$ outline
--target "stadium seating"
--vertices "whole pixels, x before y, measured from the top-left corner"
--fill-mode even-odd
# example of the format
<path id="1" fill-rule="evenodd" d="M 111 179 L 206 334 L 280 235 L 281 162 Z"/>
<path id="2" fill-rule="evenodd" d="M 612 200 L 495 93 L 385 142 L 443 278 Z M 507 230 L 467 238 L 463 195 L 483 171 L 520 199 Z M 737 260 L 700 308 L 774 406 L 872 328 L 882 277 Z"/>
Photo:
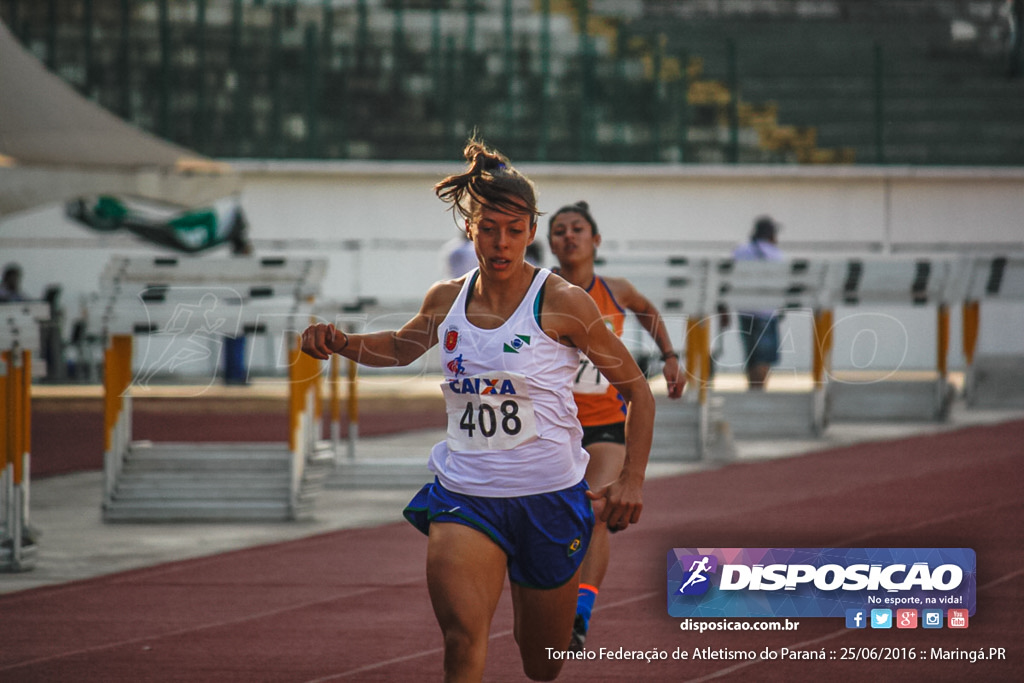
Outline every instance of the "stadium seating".
<path id="1" fill-rule="evenodd" d="M 637 162 L 870 163 L 999 165 L 1024 163 L 1024 134 L 1019 127 L 1024 91 L 1004 74 L 1006 25 L 996 11 L 998 2 L 941 3 L 847 0 L 813 3 L 754 0 L 739 2 L 636 0 L 632 2 L 454 2 L 359 0 L 207 0 L 202 18 L 196 2 L 101 3 L 84 16 L 72 0 L 50 4 L 52 14 L 23 1 L 0 4 L 0 18 L 52 69 L 93 99 L 141 127 L 215 157 L 448 159 L 474 125 L 516 160 Z"/>

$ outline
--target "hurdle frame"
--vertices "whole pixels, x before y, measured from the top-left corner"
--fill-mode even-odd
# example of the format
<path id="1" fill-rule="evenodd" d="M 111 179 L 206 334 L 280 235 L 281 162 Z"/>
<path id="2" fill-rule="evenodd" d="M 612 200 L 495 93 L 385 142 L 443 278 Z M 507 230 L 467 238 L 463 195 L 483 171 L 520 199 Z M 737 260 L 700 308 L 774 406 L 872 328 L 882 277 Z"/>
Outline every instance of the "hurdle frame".
<path id="1" fill-rule="evenodd" d="M 49 318 L 49 305 L 37 302 L 0 303 L 0 417 L 3 430 L 0 439 L 0 528 L 0 572 L 21 572 L 31 570 L 35 565 L 38 547 L 30 533 L 31 411 L 31 388 L 33 373 L 33 351 L 40 349 L 39 323 Z"/>
<path id="2" fill-rule="evenodd" d="M 287 266 L 285 260 L 272 257 L 245 262 L 237 259 L 206 260 L 200 267 L 190 261 L 177 273 L 177 259 L 137 259 L 134 264 L 124 257 L 114 257 L 101 280 L 107 294 L 103 322 L 107 344 L 104 355 L 104 484 L 103 509 L 105 521 L 134 521 L 128 513 L 112 513 L 126 461 L 133 452 L 157 454 L 159 449 L 193 446 L 197 452 L 213 445 L 169 443 L 152 444 L 132 441 L 132 403 L 134 335 L 160 332 L 160 322 L 174 321 L 178 306 L 201 292 L 236 288 L 249 294 L 226 298 L 224 308 L 215 308 L 225 320 L 234 320 L 244 332 L 281 332 L 288 365 L 288 433 L 279 449 L 288 456 L 288 498 L 283 522 L 307 517 L 304 487 L 314 475 L 308 468 L 313 464 L 322 465 L 327 448 L 320 438 L 322 423 L 322 374 L 318 363 L 300 351 L 298 331 L 312 319 L 313 297 L 327 263 L 322 259 L 291 259 L 303 262 L 288 276 L 262 278 L 263 269 Z M 243 454 L 256 450 L 263 452 L 276 446 L 264 444 L 223 443 L 215 449 L 226 454 Z M 190 317 L 176 333 L 184 334 L 204 329 L 202 320 Z M 186 518 L 190 521 L 218 521 L 224 513 L 210 512 L 208 518 L 198 514 Z M 291 302 L 285 310 L 275 304 L 271 296 Z M 171 512 L 159 521 L 178 521 Z M 148 269 L 159 268 L 159 279 Z M 159 509 L 160 502 L 153 502 L 149 508 Z M 148 316 L 140 321 L 140 310 Z M 218 274 L 216 264 L 225 266 Z M 143 300 L 141 310 L 135 298 Z"/>

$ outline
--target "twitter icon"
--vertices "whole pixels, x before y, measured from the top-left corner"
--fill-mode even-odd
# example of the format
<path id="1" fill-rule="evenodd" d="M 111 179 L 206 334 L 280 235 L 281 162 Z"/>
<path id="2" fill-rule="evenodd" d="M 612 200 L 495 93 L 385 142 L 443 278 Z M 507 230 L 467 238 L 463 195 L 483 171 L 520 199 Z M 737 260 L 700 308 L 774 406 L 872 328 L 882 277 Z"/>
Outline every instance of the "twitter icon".
<path id="1" fill-rule="evenodd" d="M 892 628 L 892 611 L 889 609 L 871 609 L 871 624 L 872 628 L 881 629 L 888 629 Z"/>

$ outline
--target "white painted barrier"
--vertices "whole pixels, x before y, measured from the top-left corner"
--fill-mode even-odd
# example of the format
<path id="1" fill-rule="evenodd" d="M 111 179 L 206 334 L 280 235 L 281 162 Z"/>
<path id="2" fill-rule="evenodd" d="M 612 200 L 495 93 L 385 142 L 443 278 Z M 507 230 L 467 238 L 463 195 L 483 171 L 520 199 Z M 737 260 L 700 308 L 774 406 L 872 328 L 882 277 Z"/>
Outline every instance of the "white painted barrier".
<path id="1" fill-rule="evenodd" d="M 1024 408 L 1024 353 L 976 353 L 983 305 L 1002 303 L 1020 305 L 1024 300 L 1024 254 L 1013 255 L 979 256 L 968 257 L 963 276 L 965 294 L 963 307 L 964 329 L 964 354 L 967 361 L 967 371 L 965 381 L 965 397 L 968 407 L 989 408 Z M 1019 328 L 1024 332 L 1024 315 L 1017 318 Z"/>
<path id="2" fill-rule="evenodd" d="M 49 304 L 37 302 L 0 303 L 0 418 L 3 422 L 0 441 L 0 543 L 0 571 L 20 572 L 34 568 L 38 548 L 30 526 L 29 498 L 31 461 L 31 384 L 33 376 L 44 374 L 42 364 L 32 362 L 33 356 L 42 357 L 39 324 L 49 318 Z"/>
<path id="3" fill-rule="evenodd" d="M 100 296 L 102 333 L 108 341 L 104 372 L 105 400 L 104 519 L 108 521 L 146 521 L 293 520 L 309 516 L 316 488 L 320 485 L 334 456 L 320 440 L 321 378 L 319 363 L 298 351 L 298 334 L 312 319 L 314 298 L 327 266 L 323 259 L 200 259 L 115 257 L 104 271 Z M 286 444 L 213 444 L 136 442 L 132 440 L 131 410 L 132 390 L 161 378 L 163 372 L 210 354 L 225 338 L 258 333 L 277 340 L 288 367 L 289 395 L 289 432 Z M 132 371 L 135 338 L 164 338 L 165 343 L 137 373 Z"/>

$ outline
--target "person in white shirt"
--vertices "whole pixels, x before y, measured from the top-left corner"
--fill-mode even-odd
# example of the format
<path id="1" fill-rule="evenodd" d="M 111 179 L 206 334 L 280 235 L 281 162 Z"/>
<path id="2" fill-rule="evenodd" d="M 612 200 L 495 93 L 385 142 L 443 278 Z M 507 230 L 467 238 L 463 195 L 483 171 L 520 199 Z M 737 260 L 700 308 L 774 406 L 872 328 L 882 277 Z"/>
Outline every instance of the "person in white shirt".
<path id="1" fill-rule="evenodd" d="M 776 310 L 761 310 L 757 311 L 737 311 L 738 330 L 742 338 L 745 352 L 745 371 L 749 390 L 764 390 L 771 367 L 779 360 L 779 319 Z M 753 260 L 780 261 L 786 258 L 777 245 L 778 225 L 771 217 L 761 216 L 756 221 L 749 241 L 737 247 L 732 255 L 735 260 Z M 720 317 L 722 327 L 728 327 L 728 313 Z"/>

